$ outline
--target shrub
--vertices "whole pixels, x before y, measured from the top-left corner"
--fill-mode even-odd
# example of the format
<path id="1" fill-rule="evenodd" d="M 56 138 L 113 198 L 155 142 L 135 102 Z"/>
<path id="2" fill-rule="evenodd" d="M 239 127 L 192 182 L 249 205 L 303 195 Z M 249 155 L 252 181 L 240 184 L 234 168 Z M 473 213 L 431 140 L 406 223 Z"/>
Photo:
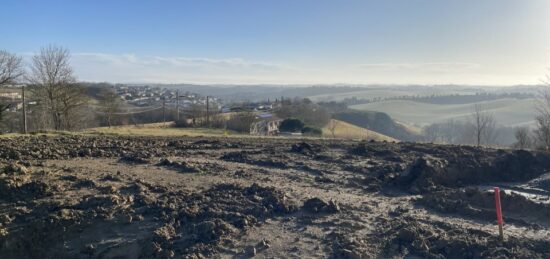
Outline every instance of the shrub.
<path id="1" fill-rule="evenodd" d="M 225 116 L 222 114 L 211 114 L 209 118 L 209 122 L 207 126 L 206 124 L 205 126 L 213 128 L 219 128 L 217 129 L 224 128 L 226 120 Z"/>
<path id="2" fill-rule="evenodd" d="M 284 119 L 281 123 L 279 127 L 279 131 L 284 132 L 299 132 L 304 128 L 304 124 L 301 120 L 294 118 L 287 118 L 289 119 Z"/>
<path id="3" fill-rule="evenodd" d="M 257 117 L 253 114 L 255 113 L 246 112 L 244 113 L 239 113 L 232 116 L 231 117 L 226 123 L 227 129 L 241 133 L 249 133 L 252 123 L 254 123 Z"/>
<path id="4" fill-rule="evenodd" d="M 305 135 L 316 136 L 321 136 L 322 134 L 322 130 L 319 128 L 311 126 L 307 126 L 303 128 L 302 127 L 301 133 Z"/>
<path id="5" fill-rule="evenodd" d="M 186 128 L 191 127 L 193 126 L 191 122 L 187 119 L 183 118 L 185 119 L 176 120 L 175 122 L 175 126 L 179 128 Z"/>
<path id="6" fill-rule="evenodd" d="M 274 112 L 278 117 L 283 118 L 296 118 L 302 121 L 308 125 L 312 125 L 317 127 L 321 127 L 325 125 L 329 122 L 330 118 L 330 114 L 325 108 L 318 105 L 312 102 L 308 99 L 301 99 L 303 100 L 298 100 L 283 102 L 282 106 L 276 109 Z"/>

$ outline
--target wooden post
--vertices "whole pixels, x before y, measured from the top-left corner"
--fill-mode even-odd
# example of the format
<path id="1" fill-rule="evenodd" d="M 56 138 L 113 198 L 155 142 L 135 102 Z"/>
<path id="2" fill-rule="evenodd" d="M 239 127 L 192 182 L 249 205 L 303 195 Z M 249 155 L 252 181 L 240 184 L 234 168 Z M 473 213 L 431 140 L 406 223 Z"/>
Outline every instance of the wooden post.
<path id="1" fill-rule="evenodd" d="M 163 126 L 166 126 L 166 108 L 165 103 L 166 105 L 166 101 L 164 98 L 163 100 Z"/>
<path id="2" fill-rule="evenodd" d="M 494 187 L 495 199 L 496 213 L 497 217 L 497 221 L 499 228 L 499 236 L 501 241 L 504 241 L 503 227 L 503 223 L 501 207 L 500 196 L 500 190 L 498 187 Z"/>
<path id="3" fill-rule="evenodd" d="M 29 133 L 27 131 L 27 123 L 26 106 L 25 89 L 25 85 L 23 85 L 22 88 L 22 104 L 23 122 L 23 133 L 25 134 Z"/>
<path id="4" fill-rule="evenodd" d="M 176 91 L 176 121 L 179 121 L 180 118 L 179 113 L 179 91 Z"/>
<path id="5" fill-rule="evenodd" d="M 206 96 L 206 119 L 207 123 L 206 123 L 208 128 L 210 127 L 209 112 L 209 96 Z"/>

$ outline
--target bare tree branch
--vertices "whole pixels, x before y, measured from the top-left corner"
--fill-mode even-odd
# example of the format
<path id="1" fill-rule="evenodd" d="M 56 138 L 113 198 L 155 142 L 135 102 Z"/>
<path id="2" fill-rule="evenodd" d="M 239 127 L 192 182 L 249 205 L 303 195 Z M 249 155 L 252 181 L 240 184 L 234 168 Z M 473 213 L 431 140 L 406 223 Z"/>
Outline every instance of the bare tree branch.
<path id="1" fill-rule="evenodd" d="M 102 107 L 103 108 L 101 108 L 104 114 L 107 121 L 108 126 L 111 127 L 112 125 L 113 118 L 114 114 L 118 112 L 121 104 L 120 99 L 116 93 L 111 89 L 107 88 L 107 86 L 106 86 L 101 90 L 100 95 L 100 103 Z"/>
<path id="2" fill-rule="evenodd" d="M 474 112 L 472 115 L 472 121 L 476 146 L 482 145 L 483 143 L 488 144 L 492 143 L 495 137 L 496 120 L 495 120 L 493 115 L 483 110 L 480 104 L 474 104 Z"/>
<path id="3" fill-rule="evenodd" d="M 529 128 L 525 127 L 520 127 L 515 130 L 514 134 L 516 139 L 516 143 L 514 145 L 515 148 L 520 149 L 525 149 L 530 147 L 531 145 L 531 138 L 529 134 Z"/>
<path id="4" fill-rule="evenodd" d="M 0 50 L 0 86 L 11 84 L 15 84 L 18 78 L 19 78 L 23 75 L 22 62 L 22 58 L 14 54 L 9 53 L 3 50 Z"/>
<path id="5" fill-rule="evenodd" d="M 545 80 L 542 81 L 545 86 L 540 92 L 540 97 L 537 101 L 536 108 L 539 114 L 535 119 L 536 124 L 535 135 L 535 139 L 534 143 L 538 148 L 547 149 L 550 147 L 550 75 L 547 75 Z"/>

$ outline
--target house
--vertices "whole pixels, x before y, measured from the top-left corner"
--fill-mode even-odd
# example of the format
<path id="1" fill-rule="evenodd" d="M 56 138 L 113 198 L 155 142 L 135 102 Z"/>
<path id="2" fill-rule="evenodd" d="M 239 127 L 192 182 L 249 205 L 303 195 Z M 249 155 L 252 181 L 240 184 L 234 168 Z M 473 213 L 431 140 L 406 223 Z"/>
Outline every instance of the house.
<path id="1" fill-rule="evenodd" d="M 268 119 L 262 120 L 251 125 L 250 133 L 251 135 L 268 136 L 273 136 L 278 135 L 279 131 L 279 127 L 282 121 L 281 119 L 276 119 L 272 118 Z"/>
<path id="2" fill-rule="evenodd" d="M 0 97 L 2 98 L 13 99 L 11 100 L 16 99 L 21 99 L 21 94 L 17 92 L 2 92 L 4 93 L 0 93 Z"/>

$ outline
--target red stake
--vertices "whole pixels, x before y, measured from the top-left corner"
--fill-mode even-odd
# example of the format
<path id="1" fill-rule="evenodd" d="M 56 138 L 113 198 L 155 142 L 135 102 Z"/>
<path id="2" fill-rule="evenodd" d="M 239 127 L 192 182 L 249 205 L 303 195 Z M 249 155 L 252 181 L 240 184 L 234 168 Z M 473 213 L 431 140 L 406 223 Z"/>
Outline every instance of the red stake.
<path id="1" fill-rule="evenodd" d="M 499 187 L 494 187 L 495 199 L 496 209 L 497 221 L 499 228 L 499 233 L 501 241 L 505 240 L 504 239 L 503 228 L 503 223 L 501 207 L 500 196 L 500 191 Z"/>

